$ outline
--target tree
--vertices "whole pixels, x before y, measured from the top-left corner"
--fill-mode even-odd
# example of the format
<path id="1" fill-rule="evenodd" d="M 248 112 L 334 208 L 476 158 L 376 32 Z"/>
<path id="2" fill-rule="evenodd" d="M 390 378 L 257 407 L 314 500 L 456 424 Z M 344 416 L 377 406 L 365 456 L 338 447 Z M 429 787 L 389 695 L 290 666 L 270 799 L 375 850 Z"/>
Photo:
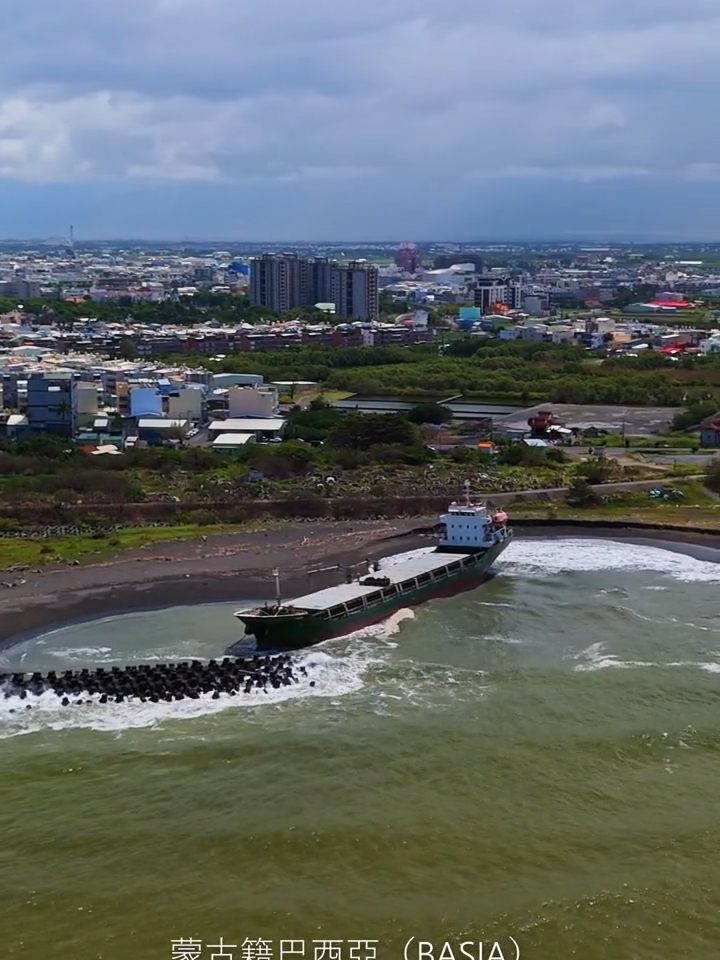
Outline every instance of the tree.
<path id="1" fill-rule="evenodd" d="M 720 459 L 714 459 L 708 466 L 705 482 L 706 487 L 715 493 L 720 494 Z"/>
<path id="2" fill-rule="evenodd" d="M 352 414 L 347 416 L 330 431 L 327 441 L 330 446 L 342 448 L 353 448 L 359 450 L 365 450 L 373 446 L 415 446 L 421 443 L 419 428 L 410 422 L 403 416 L 396 414 Z"/>
<path id="3" fill-rule="evenodd" d="M 136 345 L 132 339 L 128 338 L 124 338 L 121 342 L 118 349 L 118 353 L 121 358 L 127 360 L 132 360 L 138 358 L 138 350 Z"/>
<path id="4" fill-rule="evenodd" d="M 612 458 L 600 457 L 593 457 L 578 465 L 578 475 L 587 482 L 591 484 L 600 484 L 608 481 L 612 475 L 613 471 L 616 467 L 616 462 Z"/>
<path id="5" fill-rule="evenodd" d="M 406 416 L 410 422 L 421 425 L 426 424 L 441 425 L 453 421 L 453 413 L 449 408 L 435 402 L 425 402 L 417 404 L 407 411 Z"/>
<path id="6" fill-rule="evenodd" d="M 717 405 L 714 401 L 691 404 L 685 411 L 678 414 L 674 417 L 671 425 L 673 430 L 678 431 L 688 430 L 698 426 L 701 421 L 717 412 Z"/>
<path id="7" fill-rule="evenodd" d="M 58 416 L 66 419 L 72 412 L 72 405 L 68 400 L 62 399 L 52 408 L 52 412 Z"/>
<path id="8" fill-rule="evenodd" d="M 569 504 L 577 506 L 589 506 L 598 503 L 599 499 L 592 487 L 584 477 L 577 475 L 570 485 L 567 492 L 566 499 Z"/>

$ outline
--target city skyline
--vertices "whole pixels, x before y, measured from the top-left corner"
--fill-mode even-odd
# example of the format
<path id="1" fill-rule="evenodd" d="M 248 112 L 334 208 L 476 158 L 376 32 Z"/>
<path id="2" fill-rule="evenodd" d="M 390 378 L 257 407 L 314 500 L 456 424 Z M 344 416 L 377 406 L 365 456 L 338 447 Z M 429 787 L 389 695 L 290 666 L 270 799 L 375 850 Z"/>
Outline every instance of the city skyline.
<path id="1" fill-rule="evenodd" d="M 720 14 L 712 0 L 690 0 L 680 8 L 666 0 L 628 5 L 602 0 L 588 8 L 556 0 L 539 8 L 528 0 L 510 0 L 496 11 L 471 0 L 397 0 L 391 6 L 372 0 L 358 9 L 319 0 L 308 6 L 273 0 L 251 11 L 228 0 L 130 0 L 118 8 L 77 0 L 61 10 L 47 0 L 29 4 L 8 0 L 4 29 L 6 56 L 0 66 L 0 237 L 62 236 L 71 222 L 85 239 L 245 239 L 251 242 L 405 239 L 409 236 L 444 236 L 467 242 L 480 235 L 509 240 L 580 239 L 711 241 L 720 237 L 720 166 L 710 98 L 719 72 L 713 47 Z"/>

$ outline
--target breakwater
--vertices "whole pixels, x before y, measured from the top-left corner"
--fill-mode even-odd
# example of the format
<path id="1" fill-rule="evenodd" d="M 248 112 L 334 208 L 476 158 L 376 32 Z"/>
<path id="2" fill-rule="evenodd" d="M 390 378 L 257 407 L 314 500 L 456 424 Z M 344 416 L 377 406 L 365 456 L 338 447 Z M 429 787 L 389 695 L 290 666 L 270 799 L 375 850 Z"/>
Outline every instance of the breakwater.
<path id="1" fill-rule="evenodd" d="M 134 665 L 120 667 L 41 672 L 0 674 L 0 689 L 5 699 L 16 698 L 25 701 L 25 709 L 32 709 L 31 699 L 47 693 L 55 694 L 63 706 L 81 706 L 96 703 L 121 702 L 135 700 L 154 703 L 197 699 L 206 694 L 217 700 L 224 695 L 250 694 L 257 690 L 265 692 L 298 683 L 301 676 L 307 677 L 306 666 L 296 667 L 288 654 L 245 658 L 226 657 L 220 660 Z"/>

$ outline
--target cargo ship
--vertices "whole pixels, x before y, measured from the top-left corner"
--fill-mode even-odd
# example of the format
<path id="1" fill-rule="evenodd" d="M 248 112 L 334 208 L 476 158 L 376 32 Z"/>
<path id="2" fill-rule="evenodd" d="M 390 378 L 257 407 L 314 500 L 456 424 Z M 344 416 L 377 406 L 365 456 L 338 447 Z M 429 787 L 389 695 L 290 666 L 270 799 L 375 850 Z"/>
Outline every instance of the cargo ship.
<path id="1" fill-rule="evenodd" d="M 512 537 L 506 512 L 489 510 L 487 506 L 472 502 L 467 485 L 464 503 L 453 502 L 439 521 L 444 527 L 444 534 L 434 549 L 405 558 L 401 555 L 374 563 L 365 575 L 354 577 L 348 572 L 345 583 L 285 601 L 281 600 L 279 574 L 275 570 L 277 602 L 253 609 L 236 611 L 235 616 L 245 625 L 245 636 L 254 636 L 258 646 L 280 648 L 302 647 L 346 634 L 382 621 L 398 610 L 419 604 L 434 598 L 451 596 L 474 588 L 487 578 L 493 564 L 506 548 Z"/>
<path id="2" fill-rule="evenodd" d="M 280 648 L 302 647 L 347 634 L 384 620 L 398 610 L 417 605 L 433 598 L 449 597 L 474 588 L 487 579 L 495 562 L 513 538 L 505 511 L 490 511 L 486 505 L 472 502 L 467 484 L 464 503 L 453 502 L 439 522 L 444 528 L 444 534 L 434 549 L 408 557 L 389 557 L 372 565 L 365 575 L 354 577 L 349 571 L 344 584 L 324 589 L 290 600 L 281 600 L 278 570 L 275 571 L 277 602 L 253 609 L 237 611 L 235 615 L 245 625 L 245 635 L 254 637 L 258 646 Z"/>

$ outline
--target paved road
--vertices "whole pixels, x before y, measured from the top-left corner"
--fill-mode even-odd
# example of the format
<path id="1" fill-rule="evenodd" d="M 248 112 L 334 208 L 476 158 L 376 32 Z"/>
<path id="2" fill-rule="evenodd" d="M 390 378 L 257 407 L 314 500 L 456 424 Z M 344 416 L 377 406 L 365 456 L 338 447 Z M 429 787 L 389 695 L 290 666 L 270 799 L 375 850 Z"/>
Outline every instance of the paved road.
<path id="1" fill-rule="evenodd" d="M 666 428 L 675 415 L 681 412 L 681 408 L 659 407 L 638 407 L 607 405 L 592 405 L 547 403 L 538 405 L 503 416 L 494 418 L 495 425 L 520 429 L 527 429 L 527 419 L 541 410 L 552 410 L 560 421 L 570 427 L 577 427 L 583 429 L 593 427 L 615 433 L 626 433 L 630 435 L 645 435 L 650 436 Z"/>
<path id="2" fill-rule="evenodd" d="M 716 459 L 720 459 L 720 454 L 682 454 L 676 455 L 668 454 L 648 454 L 643 457 L 655 463 L 666 464 L 671 464 L 675 463 L 682 464 L 691 464 L 700 467 L 706 466 Z"/>
<path id="3" fill-rule="evenodd" d="M 191 447 L 206 446 L 210 444 L 209 432 L 207 428 L 201 428 L 197 434 L 190 438 L 186 439 L 185 445 Z"/>
<path id="4" fill-rule="evenodd" d="M 720 459 L 720 451 L 694 454 L 684 451 L 677 454 L 661 450 L 657 451 L 641 451 L 632 448 L 618 447 L 604 447 L 600 446 L 592 449 L 604 451 L 604 455 L 611 457 L 625 457 L 636 453 L 649 462 L 664 464 L 671 463 L 695 464 L 700 468 L 716 459 Z M 578 458 L 589 455 L 590 447 L 578 446 L 561 447 L 569 457 Z"/>

